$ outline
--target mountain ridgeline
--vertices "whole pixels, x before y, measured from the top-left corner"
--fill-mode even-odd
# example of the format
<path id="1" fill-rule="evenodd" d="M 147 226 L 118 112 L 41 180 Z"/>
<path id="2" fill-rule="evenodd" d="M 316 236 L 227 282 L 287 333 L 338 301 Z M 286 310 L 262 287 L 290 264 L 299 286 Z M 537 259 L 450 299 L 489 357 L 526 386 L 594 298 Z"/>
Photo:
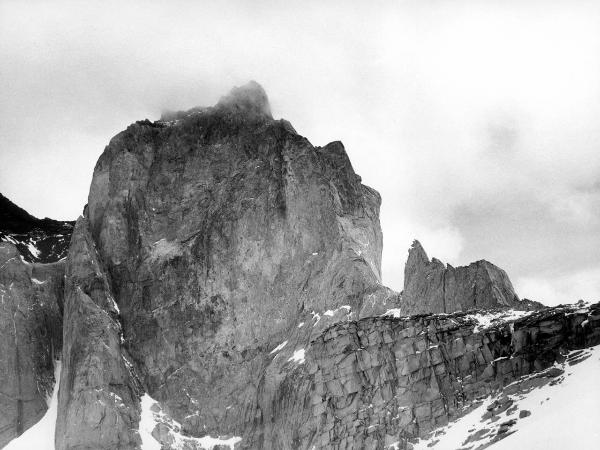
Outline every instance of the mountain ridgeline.
<path id="1" fill-rule="evenodd" d="M 381 283 L 382 235 L 379 222 L 380 195 L 361 182 L 339 140 L 318 148 L 297 133 L 288 121 L 273 119 L 266 92 L 252 81 L 222 98 L 215 106 L 166 113 L 157 121 L 138 121 L 111 139 L 95 166 L 85 213 L 73 223 L 35 219 L 2 197 L 0 240 L 0 322 L 3 393 L 0 398 L 0 447 L 17 438 L 41 418 L 54 385 L 53 362 L 61 360 L 54 448 L 59 449 L 210 449 L 412 448 L 413 443 L 465 413 L 480 397 L 497 393 L 514 381 L 549 368 L 569 350 L 600 344 L 600 312 L 597 305 L 551 308 L 518 298 L 505 272 L 484 260 L 457 269 L 428 258 L 418 241 L 409 250 L 403 294 L 392 291 Z M 66 239 L 68 250 L 56 243 L 43 247 L 52 236 Z"/>

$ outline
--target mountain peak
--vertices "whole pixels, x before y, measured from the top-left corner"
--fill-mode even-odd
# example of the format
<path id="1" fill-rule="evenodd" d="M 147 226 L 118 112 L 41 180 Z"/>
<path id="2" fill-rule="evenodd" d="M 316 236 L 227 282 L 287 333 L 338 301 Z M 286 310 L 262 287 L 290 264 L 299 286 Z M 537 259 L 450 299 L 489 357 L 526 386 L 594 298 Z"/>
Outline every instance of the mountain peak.
<path id="1" fill-rule="evenodd" d="M 418 240 L 414 240 L 409 251 L 408 263 L 406 264 L 412 266 L 416 264 L 420 265 L 424 265 L 429 263 L 429 259 L 422 245 Z"/>
<path id="2" fill-rule="evenodd" d="M 242 86 L 233 88 L 230 93 L 220 99 L 217 106 L 225 107 L 234 109 L 259 115 L 265 115 L 271 118 L 271 113 L 269 101 L 266 93 L 262 86 L 255 81 L 251 81 Z"/>

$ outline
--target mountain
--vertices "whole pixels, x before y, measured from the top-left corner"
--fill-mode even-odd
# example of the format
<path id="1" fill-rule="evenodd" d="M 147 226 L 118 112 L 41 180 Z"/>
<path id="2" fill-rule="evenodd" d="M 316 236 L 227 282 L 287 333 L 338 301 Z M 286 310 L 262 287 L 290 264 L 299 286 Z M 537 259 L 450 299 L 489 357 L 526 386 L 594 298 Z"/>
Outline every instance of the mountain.
<path id="1" fill-rule="evenodd" d="M 48 218 L 42 219 L 37 219 L 13 203 L 0 193 L 0 242 L 9 242 L 15 245 L 24 259 L 28 262 L 35 262 L 48 263 L 55 262 L 66 257 L 74 222 L 62 221 L 56 221 Z"/>
<path id="2" fill-rule="evenodd" d="M 429 259 L 420 242 L 415 240 L 410 250 L 404 273 L 404 288 L 402 294 L 404 312 L 412 314 L 425 313 L 448 313 L 458 311 L 466 311 L 472 309 L 508 307 L 519 309 L 537 309 L 544 306 L 540 303 L 529 300 L 521 301 L 515 292 L 506 272 L 489 262 L 484 260 L 477 261 L 467 266 L 456 267 L 446 266 L 436 258 Z"/>
<path id="3" fill-rule="evenodd" d="M 400 295 L 381 284 L 382 235 L 379 223 L 380 196 L 355 173 L 341 141 L 315 147 L 286 121 L 273 119 L 266 92 L 255 82 L 234 89 L 214 106 L 166 113 L 158 121 L 140 120 L 112 138 L 95 166 L 86 208 L 73 227 L 66 259 L 50 264 L 30 263 L 20 257 L 14 243 L 0 243 L 0 292 L 2 296 L 0 357 L 9 362 L 0 374 L 6 388 L 0 398 L 0 446 L 12 439 L 8 448 L 30 448 L 37 435 L 54 435 L 54 449 L 210 449 L 411 448 L 436 437 L 449 423 L 507 391 L 513 384 L 532 379 L 551 382 L 554 365 L 564 363 L 567 352 L 600 345 L 600 305 L 582 304 L 553 307 L 522 307 L 505 273 L 486 261 L 455 269 L 429 259 L 419 243 L 412 246 L 407 267 L 410 287 Z M 495 428 L 477 436 L 502 437 L 509 434 Z M 493 405 L 492 414 L 503 414 Z"/>

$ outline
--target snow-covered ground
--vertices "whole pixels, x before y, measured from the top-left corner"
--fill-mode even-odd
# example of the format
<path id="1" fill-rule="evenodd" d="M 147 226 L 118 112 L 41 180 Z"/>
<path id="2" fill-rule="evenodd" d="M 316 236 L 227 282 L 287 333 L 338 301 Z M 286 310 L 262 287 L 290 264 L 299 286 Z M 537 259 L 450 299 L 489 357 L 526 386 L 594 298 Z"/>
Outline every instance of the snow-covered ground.
<path id="1" fill-rule="evenodd" d="M 61 362 L 55 362 L 55 377 L 56 383 L 53 390 L 53 393 L 49 401 L 48 409 L 45 415 L 34 425 L 27 430 L 20 436 L 9 443 L 3 450 L 54 450 L 54 444 L 55 429 L 58 406 L 58 393 L 60 382 L 60 378 Z"/>
<path id="2" fill-rule="evenodd" d="M 428 439 L 418 441 L 413 450 L 450 450 L 461 449 L 475 450 L 491 443 L 490 450 L 513 450 L 520 449 L 535 450 L 596 449 L 600 447 L 600 346 L 596 346 L 579 353 L 573 352 L 565 364 L 554 365 L 565 373 L 557 377 L 551 382 L 525 393 L 519 393 L 503 397 L 513 401 L 506 410 L 494 416 L 483 417 L 494 400 L 498 400 L 501 396 L 490 398 L 468 414 L 438 431 Z M 502 428 L 506 431 L 500 434 L 505 438 L 498 440 L 498 431 Z M 467 442 L 470 436 L 472 442 Z"/>

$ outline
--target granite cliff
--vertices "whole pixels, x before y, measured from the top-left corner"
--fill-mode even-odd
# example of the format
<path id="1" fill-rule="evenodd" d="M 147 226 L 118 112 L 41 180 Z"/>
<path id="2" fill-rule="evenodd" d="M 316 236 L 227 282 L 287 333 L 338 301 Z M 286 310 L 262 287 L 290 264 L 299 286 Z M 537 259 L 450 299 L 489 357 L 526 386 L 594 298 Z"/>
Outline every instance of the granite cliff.
<path id="1" fill-rule="evenodd" d="M 53 264 L 30 263 L 18 254 L 28 250 L 5 237 L 0 245 L 1 324 L 4 391 L 0 395 L 0 447 L 37 422 L 47 409 L 45 400 L 54 385 L 54 359 L 61 357 L 55 439 L 55 449 L 209 449 L 407 448 L 471 409 L 482 397 L 500 394 L 512 383 L 550 383 L 549 369 L 567 359 L 568 352 L 600 344 L 600 313 L 596 304 L 549 308 L 519 300 L 505 272 L 484 260 L 458 269 L 430 259 L 417 241 L 409 252 L 403 294 L 396 293 L 381 284 L 382 235 L 379 224 L 380 194 L 360 182 L 340 141 L 318 148 L 297 133 L 288 121 L 273 119 L 265 91 L 255 82 L 235 89 L 214 106 L 164 114 L 159 121 L 137 121 L 112 139 L 96 163 L 84 215 L 57 234 L 69 237 L 69 248 L 53 254 L 67 257 Z M 36 220 L 23 211 L 17 214 L 22 222 Z M 22 231 L 23 243 L 36 231 Z"/>

